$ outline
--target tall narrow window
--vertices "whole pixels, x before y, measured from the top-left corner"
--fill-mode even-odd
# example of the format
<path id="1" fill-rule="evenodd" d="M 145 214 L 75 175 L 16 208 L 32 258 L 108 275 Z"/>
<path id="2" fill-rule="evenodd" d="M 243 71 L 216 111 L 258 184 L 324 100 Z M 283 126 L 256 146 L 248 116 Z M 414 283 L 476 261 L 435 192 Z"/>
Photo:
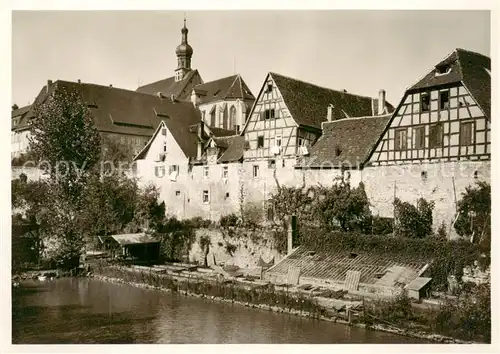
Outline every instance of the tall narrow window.
<path id="1" fill-rule="evenodd" d="M 275 145 L 281 147 L 282 143 L 282 137 L 281 135 L 277 135 L 275 138 Z"/>
<path id="2" fill-rule="evenodd" d="M 430 125 L 429 136 L 429 147 L 432 148 L 437 148 L 442 147 L 443 143 L 443 129 L 441 124 L 435 124 L 431 126 Z"/>
<path id="3" fill-rule="evenodd" d="M 236 110 L 235 106 L 231 106 L 230 111 L 229 129 L 231 130 L 235 130 L 236 124 Z"/>
<path id="4" fill-rule="evenodd" d="M 430 110 L 430 94 L 428 93 L 422 93 L 421 96 L 421 103 L 420 101 L 421 108 L 421 112 L 426 112 Z"/>
<path id="5" fill-rule="evenodd" d="M 421 149 L 425 148 L 425 127 L 421 126 L 423 127 L 418 127 L 414 128 L 414 148 L 417 149 Z"/>
<path id="6" fill-rule="evenodd" d="M 258 165 L 254 165 L 253 168 L 253 177 L 256 178 L 258 177 L 259 173 L 259 167 Z"/>
<path id="7" fill-rule="evenodd" d="M 398 151 L 402 151 L 407 149 L 407 130 L 406 128 L 404 129 L 396 129 L 395 134 L 395 150 Z"/>
<path id="8" fill-rule="evenodd" d="M 223 166 L 222 177 L 223 178 L 227 179 L 228 177 L 228 166 Z"/>
<path id="9" fill-rule="evenodd" d="M 203 171 L 203 175 L 205 179 L 208 179 L 209 177 L 209 168 L 208 166 L 204 166 Z"/>
<path id="10" fill-rule="evenodd" d="M 163 136 L 166 136 L 167 134 L 167 129 L 166 128 L 162 128 L 162 130 L 161 131 Z"/>
<path id="11" fill-rule="evenodd" d="M 215 119 L 216 117 L 215 106 L 210 113 L 210 126 L 215 127 L 216 125 L 216 119 Z"/>
<path id="12" fill-rule="evenodd" d="M 207 204 L 208 202 L 209 204 L 209 191 L 207 190 L 203 190 L 203 194 L 202 197 L 203 203 Z"/>
<path id="13" fill-rule="evenodd" d="M 463 146 L 469 146 L 473 144 L 473 122 L 462 122 L 460 125 L 460 145 Z"/>
<path id="14" fill-rule="evenodd" d="M 264 146 L 264 136 L 258 136 L 257 143 L 257 148 L 263 148 Z"/>
<path id="15" fill-rule="evenodd" d="M 439 94 L 439 104 L 440 110 L 445 110 L 449 108 L 449 91 L 447 90 L 445 91 L 441 91 Z"/>

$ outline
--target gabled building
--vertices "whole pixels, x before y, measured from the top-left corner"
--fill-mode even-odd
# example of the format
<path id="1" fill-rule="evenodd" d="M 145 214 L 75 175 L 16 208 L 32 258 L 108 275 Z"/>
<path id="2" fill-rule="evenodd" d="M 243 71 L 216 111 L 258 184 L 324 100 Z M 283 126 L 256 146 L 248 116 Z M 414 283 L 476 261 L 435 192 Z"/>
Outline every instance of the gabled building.
<path id="1" fill-rule="evenodd" d="M 375 211 L 384 216 L 393 216 L 392 200 L 396 197 L 404 201 L 415 202 L 420 197 L 435 202 L 434 223 L 436 229 L 442 222 L 453 235 L 452 223 L 455 217 L 457 203 L 466 187 L 480 180 L 490 181 L 491 159 L 491 67 L 490 58 L 483 55 L 462 49 L 456 49 L 432 68 L 423 78 L 407 89 L 396 110 L 386 126 L 369 158 L 364 174 L 366 190 Z"/>
<path id="2" fill-rule="evenodd" d="M 381 90 L 377 99 L 325 88 L 306 82 L 270 72 L 266 77 L 242 134 L 245 138 L 244 164 L 245 192 L 249 200 L 260 202 L 267 200 L 276 190 L 277 186 L 276 179 L 280 184 L 291 185 L 300 185 L 303 181 L 303 174 L 295 169 L 297 161 L 309 154 L 311 149 L 322 134 L 322 122 L 376 115 L 384 115 L 393 111 L 393 107 L 385 99 L 385 91 Z"/>
<path id="3" fill-rule="evenodd" d="M 26 152 L 28 147 L 28 143 L 29 127 L 25 118 L 27 115 L 31 107 L 30 105 L 19 108 L 16 105 L 12 107 L 11 118 L 11 157 L 18 157 L 22 154 Z"/>
<path id="4" fill-rule="evenodd" d="M 199 108 L 205 123 L 211 127 L 220 128 L 233 131 L 237 134 L 239 134 L 245 123 L 251 107 L 256 99 L 240 75 L 238 74 L 195 86 L 192 92 L 191 97 L 192 102 Z"/>

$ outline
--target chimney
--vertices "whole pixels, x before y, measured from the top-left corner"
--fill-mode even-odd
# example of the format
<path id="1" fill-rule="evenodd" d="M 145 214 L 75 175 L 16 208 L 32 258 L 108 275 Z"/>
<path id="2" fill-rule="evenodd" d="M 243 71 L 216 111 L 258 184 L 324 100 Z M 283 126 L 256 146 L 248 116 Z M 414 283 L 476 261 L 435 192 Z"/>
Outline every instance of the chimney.
<path id="1" fill-rule="evenodd" d="M 384 89 L 380 89 L 379 91 L 378 100 L 378 115 L 380 115 L 384 114 L 386 103 L 386 92 Z"/>
<path id="2" fill-rule="evenodd" d="M 175 95 L 176 94 L 171 94 L 170 97 L 171 101 L 174 103 L 177 101 Z"/>
<path id="3" fill-rule="evenodd" d="M 111 88 L 114 86 L 111 84 L 108 86 Z"/>
<path id="4" fill-rule="evenodd" d="M 162 93 L 163 92 L 157 92 L 156 95 L 158 98 L 163 98 L 164 97 Z"/>
<path id="5" fill-rule="evenodd" d="M 79 79 L 77 80 L 78 84 L 81 84 L 81 80 Z"/>
<path id="6" fill-rule="evenodd" d="M 47 80 L 47 83 L 46 92 L 49 93 L 49 91 L 53 83 L 52 80 Z"/>
<path id="7" fill-rule="evenodd" d="M 19 109 L 18 105 L 16 104 L 15 103 L 12 107 L 12 111 L 14 111 L 18 109 Z"/>
<path id="8" fill-rule="evenodd" d="M 331 104 L 329 104 L 327 110 L 327 121 L 330 122 L 333 120 L 333 107 L 335 107 Z"/>

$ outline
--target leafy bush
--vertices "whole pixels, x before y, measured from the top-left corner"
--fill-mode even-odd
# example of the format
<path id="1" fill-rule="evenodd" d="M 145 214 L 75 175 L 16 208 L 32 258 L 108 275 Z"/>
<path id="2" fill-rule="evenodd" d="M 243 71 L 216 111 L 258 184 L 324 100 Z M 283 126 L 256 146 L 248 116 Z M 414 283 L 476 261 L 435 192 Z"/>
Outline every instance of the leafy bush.
<path id="1" fill-rule="evenodd" d="M 263 209 L 260 203 L 247 203 L 243 206 L 242 211 L 243 212 L 242 219 L 243 225 L 247 227 L 254 228 L 258 227 L 262 223 L 263 215 Z"/>
<path id="2" fill-rule="evenodd" d="M 445 240 L 447 239 L 447 233 L 446 226 L 443 221 L 436 232 L 436 237 L 440 239 Z"/>
<path id="3" fill-rule="evenodd" d="M 489 183 L 479 181 L 475 187 L 468 186 L 462 195 L 462 199 L 458 202 L 458 216 L 454 225 L 455 229 L 459 235 L 470 239 L 473 235 L 473 242 L 480 244 L 484 250 L 489 250 L 491 241 L 491 187 Z"/>
<path id="4" fill-rule="evenodd" d="M 372 218 L 372 224 L 371 226 L 372 228 L 370 233 L 377 235 L 382 235 L 391 234 L 393 231 L 393 227 L 394 219 L 392 218 L 387 218 L 376 216 Z"/>
<path id="5" fill-rule="evenodd" d="M 239 217 L 235 214 L 234 213 L 222 216 L 221 215 L 220 222 L 220 226 L 223 227 L 231 227 L 237 226 L 239 221 Z"/>
<path id="6" fill-rule="evenodd" d="M 408 202 L 403 202 L 397 198 L 394 200 L 395 214 L 395 225 L 394 232 L 396 236 L 399 236 L 413 238 L 423 238 L 432 235 L 432 231 L 433 219 L 432 214 L 434 207 L 434 202 L 429 202 L 422 198 L 418 199 L 416 207 Z"/>
<path id="7" fill-rule="evenodd" d="M 345 231 L 356 229 L 361 230 L 366 229 L 372 214 L 369 209 L 369 204 L 363 183 L 361 183 L 355 188 L 351 188 L 349 183 L 347 183 L 343 180 L 339 180 L 329 188 L 321 187 L 317 190 L 315 202 L 317 214 L 319 219 L 324 226 L 332 228 L 338 224 Z"/>
<path id="8" fill-rule="evenodd" d="M 212 221 L 207 219 L 203 219 L 202 217 L 194 217 L 190 219 L 186 219 L 184 222 L 188 225 L 194 229 L 208 228 L 212 225 Z"/>

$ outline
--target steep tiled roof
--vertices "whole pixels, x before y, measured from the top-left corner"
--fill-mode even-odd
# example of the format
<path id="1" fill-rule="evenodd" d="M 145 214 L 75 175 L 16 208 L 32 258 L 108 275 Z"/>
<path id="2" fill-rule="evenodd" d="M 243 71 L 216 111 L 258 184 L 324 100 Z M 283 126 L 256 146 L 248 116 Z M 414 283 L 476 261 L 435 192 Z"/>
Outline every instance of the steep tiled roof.
<path id="1" fill-rule="evenodd" d="M 28 114 L 31 108 L 31 104 L 23 107 L 11 111 L 11 119 L 16 120 L 17 120 L 17 124 L 14 125 L 14 122 L 12 122 L 11 130 L 15 131 L 20 130 L 22 130 L 28 128 L 27 124 L 27 120 L 25 118 Z"/>
<path id="2" fill-rule="evenodd" d="M 309 156 L 300 159 L 297 164 L 296 168 L 340 168 L 342 165 L 357 168 L 359 164 L 363 164 L 368 158 L 371 151 L 380 137 L 392 115 L 388 114 L 382 116 L 340 119 L 335 121 L 323 123 L 323 134 L 313 146 L 309 150 Z"/>
<path id="3" fill-rule="evenodd" d="M 200 104 L 204 104 L 216 101 L 231 99 L 247 99 L 254 100 L 255 98 L 248 87 L 239 74 L 238 74 L 197 85 L 194 89 L 199 95 Z"/>
<path id="4" fill-rule="evenodd" d="M 491 102 L 491 77 L 489 72 L 491 69 L 491 62 L 490 58 L 480 54 L 463 49 L 457 48 L 443 60 L 436 65 L 435 68 L 407 90 L 409 92 L 422 90 L 432 87 L 457 83 L 462 82 L 474 98 L 478 103 L 488 119 L 490 118 Z M 449 66 L 450 70 L 447 74 L 440 75 L 436 75 L 437 68 L 443 66 Z"/>
<path id="5" fill-rule="evenodd" d="M 319 129 L 321 128 L 321 122 L 325 121 L 327 116 L 327 107 L 331 104 L 334 106 L 333 111 L 333 118 L 357 117 L 368 116 L 373 115 L 372 108 L 373 103 L 372 98 L 326 88 L 271 72 L 270 74 L 277 86 L 291 115 L 299 125 L 313 127 Z M 391 104 L 386 104 L 390 114 L 393 110 Z"/>
<path id="6" fill-rule="evenodd" d="M 430 260 L 423 255 L 422 257 L 412 257 L 404 255 L 393 255 L 363 252 L 356 252 L 356 257 L 351 257 L 351 249 L 339 247 L 322 251 L 313 251 L 305 247 L 300 247 L 289 256 L 271 268 L 265 273 L 287 275 L 289 267 L 300 267 L 300 276 L 310 278 L 321 279 L 340 282 L 344 282 L 348 271 L 360 271 L 360 283 L 377 285 L 383 283 L 386 285 L 396 285 L 394 284 L 388 284 L 378 277 L 379 276 L 391 272 L 391 270 L 399 268 L 405 270 L 405 281 L 409 283 L 412 280 L 417 277 L 418 273 Z M 397 281 L 397 276 L 393 278 Z"/>
<path id="7" fill-rule="evenodd" d="M 151 94 L 153 95 L 161 92 L 164 96 L 169 97 L 173 94 L 177 99 L 181 99 L 183 100 L 188 99 L 192 91 L 190 90 L 183 91 L 195 76 L 199 76 L 198 70 L 191 70 L 186 76 L 183 80 L 176 82 L 174 76 L 161 80 L 139 87 L 136 91 L 142 93 Z"/>
<path id="8" fill-rule="evenodd" d="M 208 127 L 210 131 L 214 137 L 220 137 L 231 136 L 236 134 L 235 130 L 229 130 L 221 128 L 213 127 Z"/>
<path id="9" fill-rule="evenodd" d="M 225 147 L 226 150 L 224 151 L 218 160 L 219 163 L 227 163 L 231 162 L 240 161 L 243 157 L 244 145 L 245 141 L 244 136 L 236 135 L 227 137 L 220 138 L 216 138 L 216 144 L 219 146 Z"/>
<path id="10" fill-rule="evenodd" d="M 199 111 L 188 101 L 173 101 L 169 98 L 160 98 L 156 96 L 112 87 L 93 84 L 62 81 L 58 80 L 51 85 L 50 93 L 55 89 L 60 90 L 77 91 L 80 95 L 83 102 L 87 103 L 97 129 L 102 132 L 151 137 L 158 125 L 163 120 L 186 155 L 191 156 L 196 155 L 196 133 L 191 133 L 188 127 L 199 122 L 200 118 Z M 49 95 L 45 86 L 36 99 L 35 103 L 43 103 Z M 28 112 L 27 119 L 33 117 L 33 108 Z"/>

